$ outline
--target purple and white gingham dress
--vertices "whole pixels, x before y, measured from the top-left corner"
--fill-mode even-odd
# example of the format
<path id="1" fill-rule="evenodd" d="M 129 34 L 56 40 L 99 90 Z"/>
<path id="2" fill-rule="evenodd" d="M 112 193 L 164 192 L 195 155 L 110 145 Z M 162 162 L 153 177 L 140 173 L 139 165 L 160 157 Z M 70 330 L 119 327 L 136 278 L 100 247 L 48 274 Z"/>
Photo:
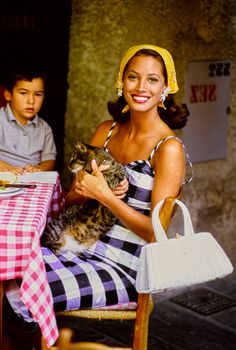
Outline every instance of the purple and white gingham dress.
<path id="1" fill-rule="evenodd" d="M 59 256 L 55 256 L 51 251 L 46 248 L 42 248 L 44 261 L 45 263 L 49 285 L 51 289 L 53 298 L 55 311 L 69 310 L 83 308 L 95 308 L 123 304 L 131 304 L 137 300 L 137 293 L 134 285 L 139 261 L 139 257 L 142 246 L 147 242 L 123 226 L 118 220 L 117 222 L 107 234 L 104 238 L 98 241 L 81 256 L 77 256 L 69 252 L 64 252 Z M 148 160 L 135 161 L 125 166 L 129 177 L 129 189 L 126 198 L 127 204 L 145 215 L 149 216 L 151 205 L 151 194 L 154 178 L 154 172 L 150 164 L 151 158 L 164 139 L 155 147 Z M 114 123 L 108 135 L 104 148 L 107 150 L 106 146 L 108 142 L 115 124 Z"/>

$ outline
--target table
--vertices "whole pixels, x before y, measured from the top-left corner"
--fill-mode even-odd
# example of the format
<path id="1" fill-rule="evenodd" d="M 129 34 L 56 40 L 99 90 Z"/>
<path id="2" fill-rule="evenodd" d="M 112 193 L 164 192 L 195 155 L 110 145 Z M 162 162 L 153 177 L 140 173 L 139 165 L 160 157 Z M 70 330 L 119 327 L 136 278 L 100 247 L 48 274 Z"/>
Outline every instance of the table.
<path id="1" fill-rule="evenodd" d="M 1 288 L 0 293 L 3 297 L 3 281 L 12 279 L 21 278 L 22 282 L 20 290 L 21 298 L 32 314 L 33 318 L 37 321 L 44 337 L 47 346 L 51 346 L 58 337 L 58 331 L 55 316 L 53 309 L 52 296 L 47 280 L 45 268 L 43 261 L 40 243 L 40 237 L 47 222 L 48 222 L 64 208 L 64 200 L 62 193 L 59 176 L 58 175 L 56 184 L 37 183 L 37 187 L 33 189 L 26 188 L 23 193 L 17 196 L 0 199 L 0 280 Z M 0 304 L 1 321 L 2 321 L 2 298 Z M 1 323 L 1 343 L 3 338 Z"/>

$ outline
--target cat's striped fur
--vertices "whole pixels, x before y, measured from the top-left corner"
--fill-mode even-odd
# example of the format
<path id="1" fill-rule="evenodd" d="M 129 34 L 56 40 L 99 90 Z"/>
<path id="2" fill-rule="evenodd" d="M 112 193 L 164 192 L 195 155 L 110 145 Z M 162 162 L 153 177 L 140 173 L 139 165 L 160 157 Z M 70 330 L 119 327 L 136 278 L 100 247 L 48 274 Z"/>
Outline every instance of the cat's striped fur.
<path id="1" fill-rule="evenodd" d="M 59 254 L 61 249 L 64 248 L 77 254 L 81 253 L 108 231 L 115 223 L 116 219 L 112 213 L 98 202 L 94 200 L 88 200 L 87 202 L 75 205 L 67 209 L 61 214 L 47 225 L 41 238 L 41 242 L 42 246 L 47 247 L 56 254 Z M 92 159 L 95 159 L 98 165 L 104 164 L 108 164 L 109 168 L 103 172 L 104 177 L 108 183 L 109 187 L 112 188 L 116 187 L 127 175 L 123 166 L 117 162 L 115 160 L 109 153 L 102 149 L 79 142 L 77 142 L 69 163 L 69 167 L 72 172 L 77 172 L 83 169 L 90 173 L 92 172 L 91 163 Z"/>

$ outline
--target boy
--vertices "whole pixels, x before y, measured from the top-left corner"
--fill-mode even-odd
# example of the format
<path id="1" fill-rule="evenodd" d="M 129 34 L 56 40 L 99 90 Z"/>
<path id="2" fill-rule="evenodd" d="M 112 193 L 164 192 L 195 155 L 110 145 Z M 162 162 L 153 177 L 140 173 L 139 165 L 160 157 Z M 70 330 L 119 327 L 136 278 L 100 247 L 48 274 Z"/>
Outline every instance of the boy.
<path id="1" fill-rule="evenodd" d="M 22 68 L 16 72 L 12 73 L 7 77 L 5 83 L 4 96 L 7 101 L 6 107 L 0 108 L 0 171 L 10 171 L 16 174 L 21 174 L 25 172 L 47 171 L 54 170 L 56 155 L 56 148 L 51 127 L 41 118 L 37 114 L 40 110 L 42 106 L 44 98 L 44 91 L 45 79 L 44 74 L 35 70 Z"/>

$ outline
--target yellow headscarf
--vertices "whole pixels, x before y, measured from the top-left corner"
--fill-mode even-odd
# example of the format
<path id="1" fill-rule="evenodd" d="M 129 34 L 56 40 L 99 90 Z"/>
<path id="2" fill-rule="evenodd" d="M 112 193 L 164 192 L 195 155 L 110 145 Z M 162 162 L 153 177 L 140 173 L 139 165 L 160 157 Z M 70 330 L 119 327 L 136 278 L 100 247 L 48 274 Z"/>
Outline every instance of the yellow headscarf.
<path id="1" fill-rule="evenodd" d="M 118 90 L 118 94 L 122 91 L 123 83 L 123 78 L 124 70 L 126 65 L 133 56 L 139 51 L 143 49 L 150 49 L 160 54 L 164 61 L 167 73 L 167 88 L 168 93 L 175 93 L 178 91 L 178 87 L 176 77 L 176 73 L 174 63 L 171 55 L 166 49 L 153 45 L 138 45 L 130 48 L 128 50 L 121 61 L 120 68 L 116 83 L 116 87 Z"/>

